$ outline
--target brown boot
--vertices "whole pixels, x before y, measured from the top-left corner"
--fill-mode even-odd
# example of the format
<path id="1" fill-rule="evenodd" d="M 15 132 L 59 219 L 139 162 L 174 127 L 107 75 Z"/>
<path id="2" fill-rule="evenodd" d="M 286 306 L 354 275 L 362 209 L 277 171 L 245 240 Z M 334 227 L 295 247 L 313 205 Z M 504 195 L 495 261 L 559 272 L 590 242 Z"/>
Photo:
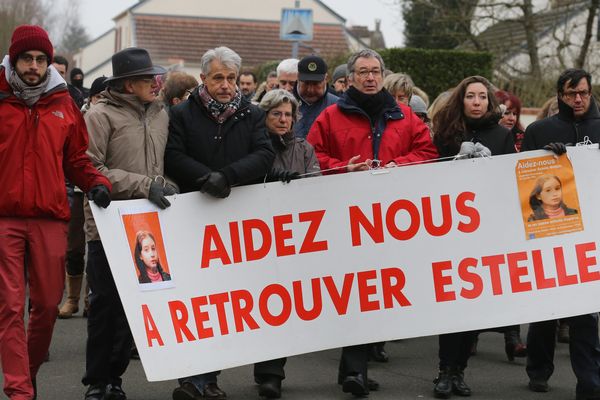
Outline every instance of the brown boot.
<path id="1" fill-rule="evenodd" d="M 71 318 L 74 314 L 78 312 L 79 308 L 79 301 L 83 275 L 77 275 L 75 276 L 67 275 L 66 280 L 67 295 L 67 299 L 60 308 L 59 311 L 58 318 L 63 319 L 67 319 Z"/>

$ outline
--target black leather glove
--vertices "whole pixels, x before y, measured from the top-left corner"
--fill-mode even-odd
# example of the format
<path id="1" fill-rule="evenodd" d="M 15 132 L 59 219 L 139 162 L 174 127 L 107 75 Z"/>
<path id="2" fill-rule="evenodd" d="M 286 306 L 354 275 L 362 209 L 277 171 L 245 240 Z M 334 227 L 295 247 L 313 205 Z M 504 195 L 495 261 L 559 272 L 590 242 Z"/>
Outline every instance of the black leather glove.
<path id="1" fill-rule="evenodd" d="M 228 197 L 231 191 L 231 188 L 225 176 L 222 172 L 214 171 L 207 174 L 196 180 L 196 183 L 202 193 L 207 193 L 215 197 L 220 198 L 224 198 Z"/>
<path id="2" fill-rule="evenodd" d="M 543 147 L 544 150 L 552 151 L 553 152 L 557 155 L 559 156 L 567 152 L 566 146 L 564 143 L 556 142 L 552 142 L 554 143 L 550 143 Z"/>
<path id="3" fill-rule="evenodd" d="M 163 187 L 162 183 L 153 180 L 150 186 L 148 198 L 152 203 L 156 204 L 159 208 L 164 209 L 168 208 L 171 204 L 165 197 L 165 187 Z"/>
<path id="4" fill-rule="evenodd" d="M 292 179 L 298 179 L 300 174 L 297 172 L 282 169 L 278 168 L 273 168 L 270 173 L 269 176 L 275 180 L 279 180 L 285 183 L 289 183 Z"/>
<path id="5" fill-rule="evenodd" d="M 107 208 L 111 202 L 110 193 L 107 187 L 103 185 L 94 186 L 87 194 L 88 199 L 92 200 L 97 205 L 103 208 Z"/>

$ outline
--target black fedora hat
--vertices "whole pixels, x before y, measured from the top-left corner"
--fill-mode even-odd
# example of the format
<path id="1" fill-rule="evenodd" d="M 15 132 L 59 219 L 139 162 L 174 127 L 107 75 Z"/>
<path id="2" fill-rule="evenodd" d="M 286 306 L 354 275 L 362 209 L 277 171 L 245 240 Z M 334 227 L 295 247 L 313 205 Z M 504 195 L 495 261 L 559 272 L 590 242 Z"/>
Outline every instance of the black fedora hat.
<path id="1" fill-rule="evenodd" d="M 154 66 L 147 50 L 140 48 L 131 47 L 120 51 L 116 53 L 112 56 L 112 66 L 113 76 L 106 79 L 106 82 L 137 76 L 148 75 L 158 75 L 165 74 L 167 71 L 163 68 L 159 66 Z"/>

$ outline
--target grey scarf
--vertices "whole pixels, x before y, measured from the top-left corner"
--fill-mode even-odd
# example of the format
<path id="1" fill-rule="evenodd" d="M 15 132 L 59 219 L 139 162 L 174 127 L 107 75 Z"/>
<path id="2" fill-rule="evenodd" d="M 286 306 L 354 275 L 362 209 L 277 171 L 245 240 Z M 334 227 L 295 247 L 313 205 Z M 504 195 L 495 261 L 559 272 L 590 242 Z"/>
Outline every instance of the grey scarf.
<path id="1" fill-rule="evenodd" d="M 30 107 L 32 106 L 40 99 L 41 95 L 45 92 L 50 80 L 51 69 L 48 69 L 46 76 L 37 86 L 31 86 L 25 83 L 18 75 L 14 69 L 10 73 L 9 83 L 15 96 L 24 102 Z"/>

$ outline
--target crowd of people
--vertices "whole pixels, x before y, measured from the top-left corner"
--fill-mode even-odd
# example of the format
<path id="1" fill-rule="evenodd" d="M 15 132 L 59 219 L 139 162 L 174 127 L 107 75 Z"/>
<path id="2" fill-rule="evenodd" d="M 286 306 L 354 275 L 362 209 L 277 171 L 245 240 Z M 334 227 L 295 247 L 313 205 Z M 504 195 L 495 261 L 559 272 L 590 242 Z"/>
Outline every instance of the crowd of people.
<path id="1" fill-rule="evenodd" d="M 219 199 L 229 197 L 232 187 L 274 180 L 289 183 L 292 179 L 465 158 L 487 157 L 543 148 L 561 156 L 571 144 L 600 141 L 600 113 L 591 92 L 591 75 L 582 69 L 566 69 L 557 80 L 556 92 L 537 120 L 525 129 L 520 121 L 521 103 L 517 95 L 498 89 L 482 76 L 470 76 L 429 103 L 429 97 L 405 73 L 388 71 L 380 54 L 367 48 L 356 52 L 329 77 L 327 62 L 317 55 L 283 60 L 262 84 L 253 72 L 242 69 L 242 58 L 227 46 L 210 49 L 202 55 L 200 81 L 182 71 L 168 71 L 154 64 L 145 48 L 128 48 L 112 55 L 112 76 L 95 79 L 89 90 L 85 88 L 83 70 L 72 68 L 67 85 L 68 61 L 55 54 L 47 33 L 37 26 L 26 25 L 15 28 L 0 76 L 0 184 L 6 194 L 0 197 L 0 348 L 5 394 L 12 400 L 29 400 L 37 398 L 36 375 L 48 352 L 56 318 L 69 318 L 79 311 L 82 286 L 87 324 L 86 369 L 82 379 L 85 400 L 126 400 L 121 378 L 128 366 L 134 342 L 88 202 L 107 208 L 112 200 L 147 199 L 161 209 L 169 208 L 171 194 L 198 191 Z M 553 361 L 557 320 L 531 323 L 525 344 L 518 325 L 492 329 L 504 334 L 506 358 L 527 357 L 526 371 L 532 392 L 546 392 L 554 368 Z M 576 400 L 600 400 L 600 343 L 598 337 L 598 313 L 568 317 L 571 362 L 577 379 Z M 439 371 L 433 387 L 435 397 L 470 396 L 472 392 L 463 375 L 470 356 L 476 352 L 479 330 L 439 335 Z M 388 361 L 383 342 L 342 348 L 337 380 L 343 392 L 362 397 L 379 388 L 379 383 L 368 375 L 368 360 Z M 530 198 L 533 219 L 562 217 L 574 212 L 557 197 L 563 187 L 558 177 L 548 175 L 541 178 Z M 157 255 L 154 235 L 142 230 L 136 236 L 135 258 L 140 284 L 170 280 Z M 175 400 L 226 399 L 228 395 L 218 386 L 219 371 L 181 378 L 171 397 Z M 255 363 L 254 374 L 260 397 L 281 398 L 286 358 Z M 25 291 L 29 287 L 29 303 L 26 310 Z M 60 306 L 66 282 L 66 301 Z M 27 329 L 22 315 L 29 313 Z"/>

